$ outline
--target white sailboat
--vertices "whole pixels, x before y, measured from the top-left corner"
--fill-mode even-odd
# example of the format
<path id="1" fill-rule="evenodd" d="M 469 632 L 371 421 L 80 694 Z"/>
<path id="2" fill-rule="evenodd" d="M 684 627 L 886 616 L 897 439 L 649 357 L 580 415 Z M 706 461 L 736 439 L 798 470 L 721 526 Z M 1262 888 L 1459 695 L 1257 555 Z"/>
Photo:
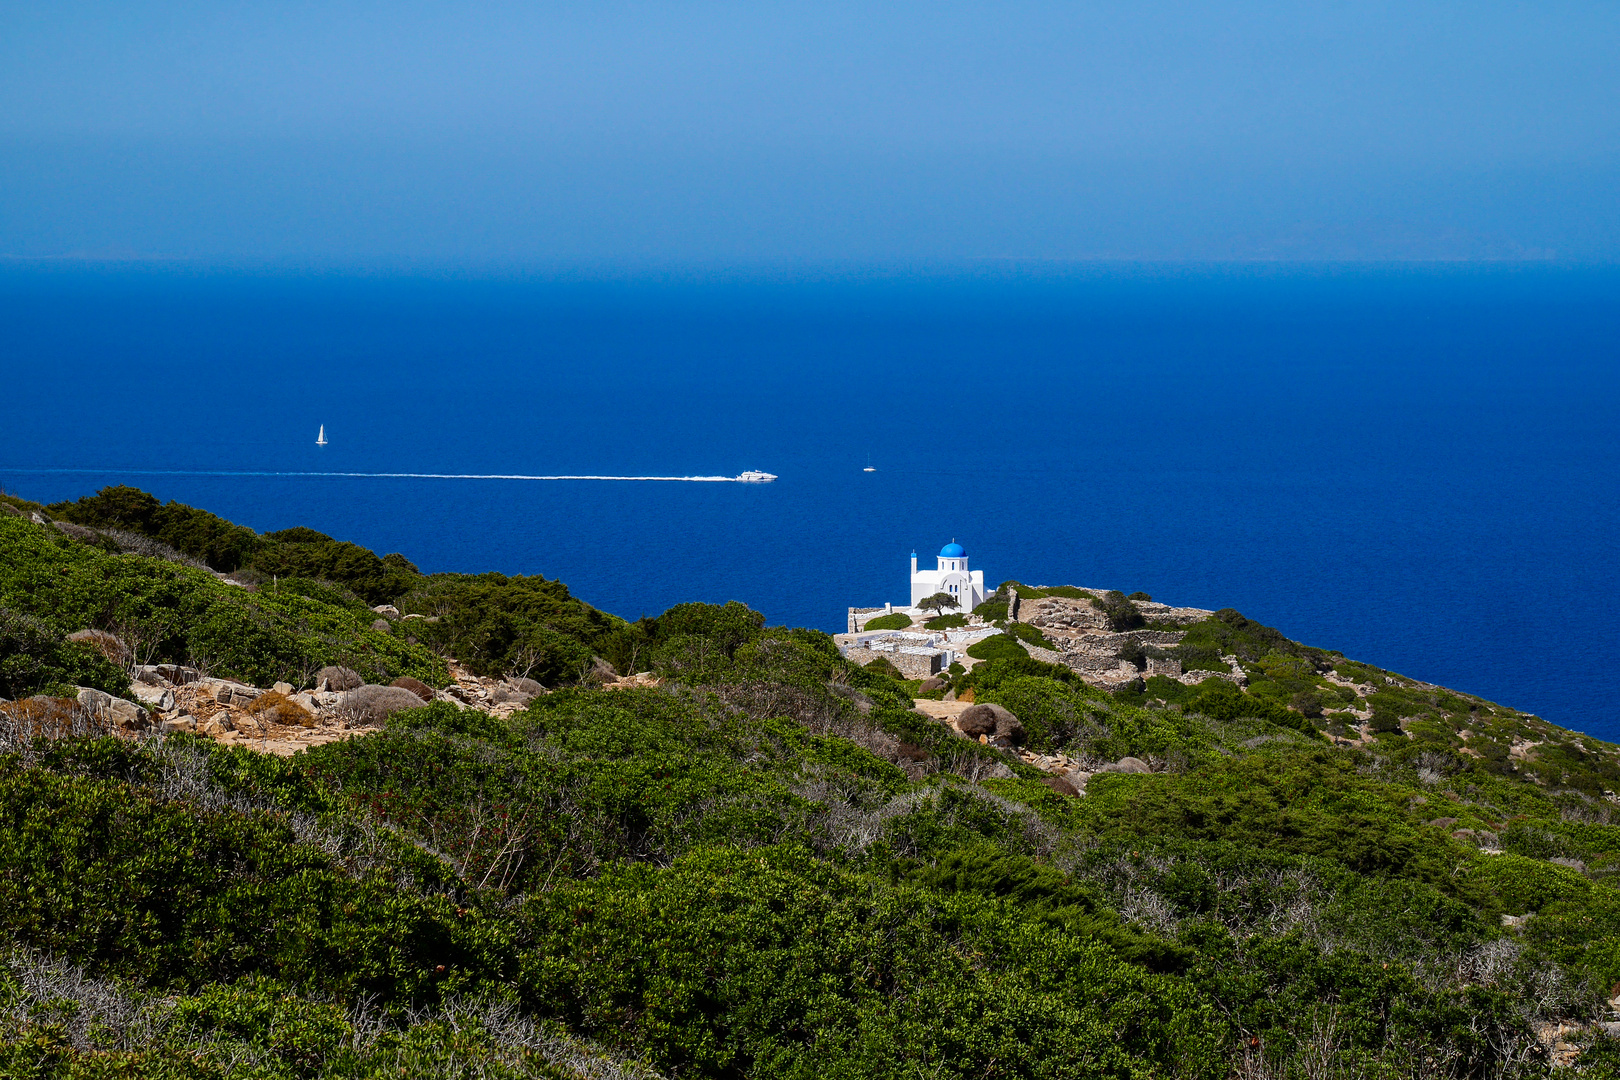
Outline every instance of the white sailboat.
<path id="1" fill-rule="evenodd" d="M 321 424 L 316 443 L 316 445 L 321 446 L 328 445 L 328 441 L 325 436 L 324 431 L 324 424 Z"/>
<path id="2" fill-rule="evenodd" d="M 868 473 L 872 473 L 876 471 L 875 467 L 872 466 L 870 459 L 870 453 L 868 456 L 868 464 L 863 468 L 863 472 Z"/>

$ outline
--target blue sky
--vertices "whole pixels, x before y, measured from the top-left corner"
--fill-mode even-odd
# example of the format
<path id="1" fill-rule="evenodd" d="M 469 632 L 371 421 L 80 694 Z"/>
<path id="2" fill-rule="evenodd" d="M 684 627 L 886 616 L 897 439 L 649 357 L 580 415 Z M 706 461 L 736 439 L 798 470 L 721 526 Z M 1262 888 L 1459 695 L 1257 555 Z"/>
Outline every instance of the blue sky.
<path id="1" fill-rule="evenodd" d="M 1039 259 L 1615 259 L 1620 255 L 1620 9 L 1611 3 L 835 3 L 344 3 L 141 3 L 0 6 L 0 256 L 131 255 L 217 261 L 546 265 Z"/>

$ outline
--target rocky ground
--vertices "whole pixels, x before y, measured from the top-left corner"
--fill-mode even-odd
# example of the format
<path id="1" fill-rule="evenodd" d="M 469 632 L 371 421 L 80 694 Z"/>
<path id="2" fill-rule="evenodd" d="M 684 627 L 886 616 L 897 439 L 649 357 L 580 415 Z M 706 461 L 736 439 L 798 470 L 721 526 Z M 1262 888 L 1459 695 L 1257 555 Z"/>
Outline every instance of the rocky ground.
<path id="1" fill-rule="evenodd" d="M 437 690 L 407 678 L 390 686 L 366 685 L 357 673 L 344 668 L 322 668 L 312 689 L 300 690 L 281 682 L 267 689 L 205 676 L 196 669 L 173 665 L 147 665 L 134 668 L 133 694 L 139 705 L 90 688 L 80 688 L 77 698 L 62 699 L 37 697 L 24 702 L 0 702 L 0 712 L 14 723 L 57 726 L 68 725 L 111 731 L 132 737 L 159 732 L 200 734 L 226 745 L 239 745 L 282 756 L 379 729 L 389 714 L 436 700 L 506 718 L 522 708 L 536 696 L 550 691 L 525 678 L 494 679 L 475 675 L 451 661 L 451 685 Z M 608 689 L 658 686 L 658 680 L 648 672 L 602 679 L 600 685 Z"/>
<path id="2" fill-rule="evenodd" d="M 1115 762 L 1081 761 L 1061 752 L 1051 755 L 1035 753 L 1021 745 L 1022 726 L 1015 715 L 998 705 L 977 705 L 970 700 L 942 700 L 916 699 L 913 704 L 916 711 L 948 726 L 961 737 L 999 746 L 1015 754 L 1024 762 L 1048 774 L 1047 785 L 1065 795 L 1082 795 L 1091 776 L 1105 772 L 1150 772 L 1150 766 L 1139 758 L 1127 757 Z"/>

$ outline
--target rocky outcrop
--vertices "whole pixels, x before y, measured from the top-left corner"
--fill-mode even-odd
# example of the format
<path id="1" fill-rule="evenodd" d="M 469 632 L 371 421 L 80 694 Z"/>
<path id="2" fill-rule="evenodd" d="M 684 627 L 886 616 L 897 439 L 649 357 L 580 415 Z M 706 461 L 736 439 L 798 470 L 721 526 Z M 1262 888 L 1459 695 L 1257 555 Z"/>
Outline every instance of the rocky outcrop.
<path id="1" fill-rule="evenodd" d="M 98 689 L 79 687 L 76 701 L 79 706 L 93 714 L 107 718 L 113 725 L 125 731 L 134 732 L 144 731 L 152 725 L 152 715 L 139 705 L 123 699 L 114 697 Z"/>

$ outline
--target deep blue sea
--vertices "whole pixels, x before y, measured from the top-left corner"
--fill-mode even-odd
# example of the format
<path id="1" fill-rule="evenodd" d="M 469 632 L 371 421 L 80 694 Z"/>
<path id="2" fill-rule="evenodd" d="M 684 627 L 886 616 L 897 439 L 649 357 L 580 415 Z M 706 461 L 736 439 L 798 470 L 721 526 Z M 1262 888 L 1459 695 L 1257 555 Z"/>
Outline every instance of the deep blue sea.
<path id="1" fill-rule="evenodd" d="M 907 598 L 908 557 L 959 539 L 989 579 L 1141 589 L 1168 603 L 1236 608 L 1305 642 L 1515 706 L 1601 737 L 1620 740 L 1620 446 L 1620 271 L 1570 267 L 974 267 L 939 270 L 568 277 L 119 269 L 14 264 L 0 269 L 0 486 L 48 502 L 125 481 L 267 531 L 300 523 L 437 570 L 523 572 L 561 578 L 590 603 L 631 618 L 686 600 L 743 600 L 777 622 L 841 630 L 847 607 Z M 263 477 L 192 474 L 287 471 L 731 475 L 754 467 L 781 475 L 774 485 Z"/>

